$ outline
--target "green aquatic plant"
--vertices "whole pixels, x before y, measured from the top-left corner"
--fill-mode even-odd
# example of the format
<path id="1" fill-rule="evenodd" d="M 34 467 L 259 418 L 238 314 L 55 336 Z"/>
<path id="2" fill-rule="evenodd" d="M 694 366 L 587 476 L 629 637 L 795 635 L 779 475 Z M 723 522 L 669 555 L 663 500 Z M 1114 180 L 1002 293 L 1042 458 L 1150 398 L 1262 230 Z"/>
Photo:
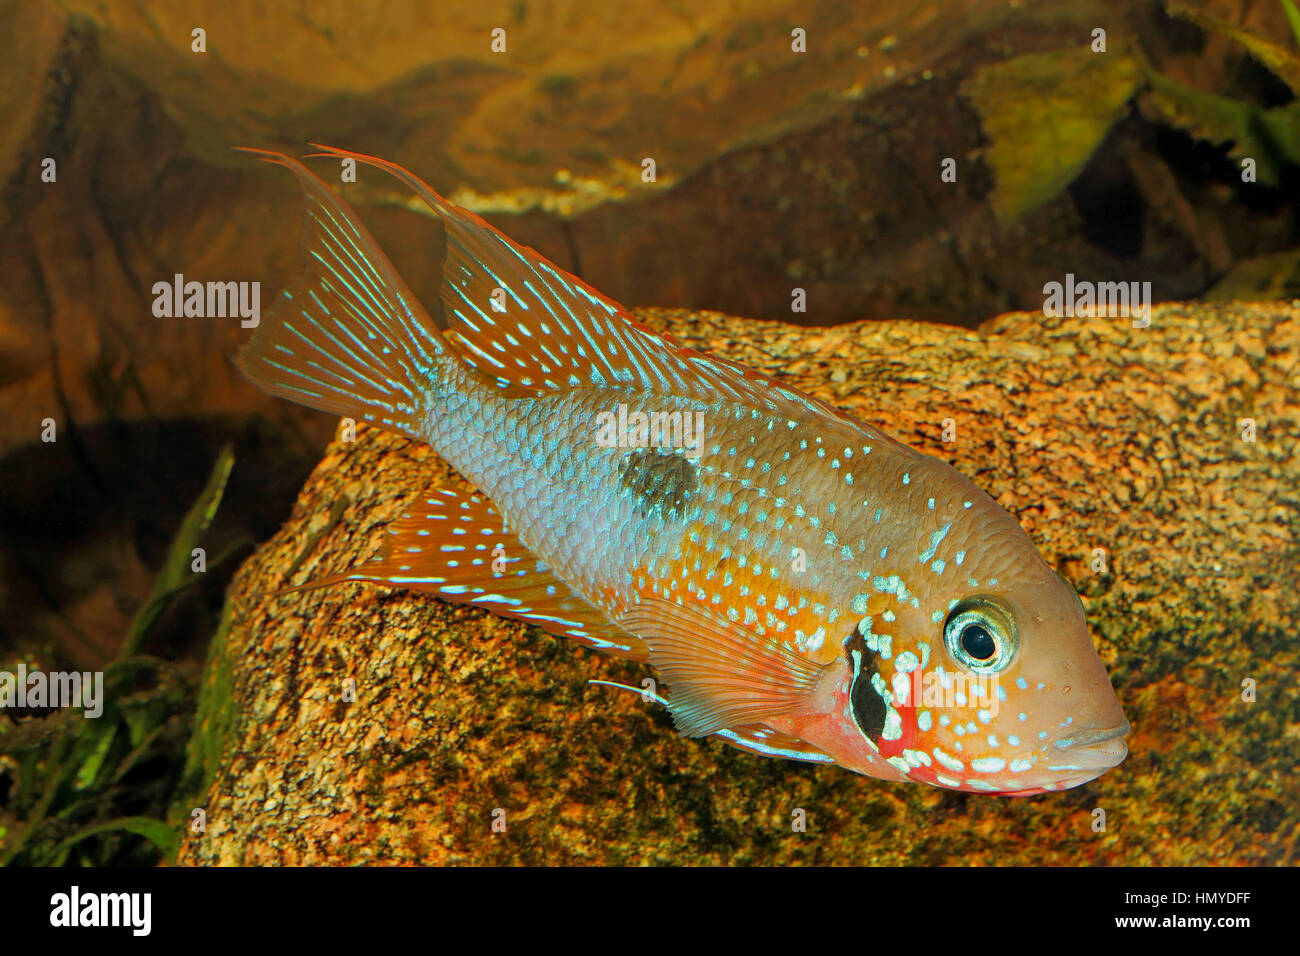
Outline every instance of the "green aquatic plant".
<path id="1" fill-rule="evenodd" d="M 1300 42 L 1300 8 L 1296 7 L 1292 0 L 1280 0 L 1282 6 L 1292 31 L 1298 42 Z"/>
<path id="2" fill-rule="evenodd" d="M 193 674 L 169 661 L 140 652 L 146 638 L 167 609 L 201 577 L 192 570 L 193 554 L 217 514 L 234 461 L 233 451 L 227 446 L 219 455 L 204 490 L 185 515 L 147 598 L 134 616 L 117 656 L 103 671 L 102 715 L 90 720 L 77 709 L 57 709 L 47 715 L 0 722 L 0 781 L 9 784 L 0 797 L 0 864 L 46 866 L 156 863 L 175 854 L 179 831 L 166 818 L 190 730 L 195 695 Z M 239 540 L 211 562 L 209 568 L 218 567 L 248 542 Z"/>
<path id="3" fill-rule="evenodd" d="M 1278 185 L 1283 167 L 1300 164 L 1300 100 L 1273 107 L 1194 89 L 1157 70 L 1137 46 L 1095 51 L 1085 46 L 1020 56 L 980 68 L 962 86 L 961 91 L 974 105 L 989 143 L 985 154 L 997 182 L 990 200 L 998 217 L 1013 222 L 1053 199 L 1071 184 L 1137 96 L 1148 118 L 1214 145 L 1227 145 L 1229 155 L 1239 162 L 1252 159 L 1257 182 Z M 1169 13 L 1192 22 L 1205 31 L 1229 37 L 1287 85 L 1294 95 L 1300 95 L 1300 54 L 1247 29 L 1194 9 L 1174 4 Z M 1283 0 L 1289 22 L 1300 39 L 1300 11 L 1291 0 Z"/>

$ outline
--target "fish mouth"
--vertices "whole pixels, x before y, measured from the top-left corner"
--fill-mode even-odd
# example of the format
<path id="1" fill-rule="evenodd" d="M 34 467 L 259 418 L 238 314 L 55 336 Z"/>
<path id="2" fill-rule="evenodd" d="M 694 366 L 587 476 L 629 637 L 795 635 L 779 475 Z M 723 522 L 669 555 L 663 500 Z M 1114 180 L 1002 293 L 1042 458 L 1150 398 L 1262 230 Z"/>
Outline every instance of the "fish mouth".
<path id="1" fill-rule="evenodd" d="M 1049 750 L 1047 770 L 1074 771 L 1105 770 L 1120 764 L 1128 755 L 1128 748 L 1124 738 L 1131 730 L 1130 722 L 1126 719 L 1119 725 L 1111 728 L 1090 730 L 1067 733 L 1056 739 Z"/>

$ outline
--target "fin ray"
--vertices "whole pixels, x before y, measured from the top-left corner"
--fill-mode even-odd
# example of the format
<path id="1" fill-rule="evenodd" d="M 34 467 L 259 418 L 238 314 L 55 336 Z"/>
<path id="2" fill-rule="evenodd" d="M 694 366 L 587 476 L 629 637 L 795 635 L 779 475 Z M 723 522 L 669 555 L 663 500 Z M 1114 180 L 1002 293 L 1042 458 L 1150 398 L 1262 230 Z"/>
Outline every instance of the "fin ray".
<path id="1" fill-rule="evenodd" d="M 297 176 L 307 195 L 304 231 L 304 274 L 282 292 L 239 355 L 238 365 L 247 377 L 267 391 L 321 410 L 354 417 L 409 434 L 420 424 L 422 398 L 439 365 L 456 356 L 368 231 L 346 204 L 300 162 L 277 152 L 242 148 L 269 163 L 285 167 Z"/>
<path id="2" fill-rule="evenodd" d="M 313 143 L 319 157 L 349 158 L 391 174 L 413 190 L 442 221 L 448 238 L 441 290 L 448 326 L 456 332 L 462 358 L 500 388 L 624 387 L 636 390 L 675 394 L 711 403 L 734 401 L 800 420 L 811 416 L 857 432 L 911 455 L 919 454 L 869 425 L 853 420 L 826 403 L 782 385 L 770 377 L 729 360 L 702 354 L 642 325 L 619 304 L 530 249 L 512 241 L 474 213 L 453 205 L 413 174 L 394 163 L 365 154 Z M 510 300 L 504 315 L 490 307 L 492 289 L 503 289 Z"/>
<path id="3" fill-rule="evenodd" d="M 678 729 L 684 736 L 699 737 L 762 722 L 767 718 L 798 711 L 824 668 L 770 637 L 763 637 L 697 603 L 675 604 L 656 598 L 643 598 L 641 603 L 623 615 L 620 624 L 639 635 L 649 648 L 649 660 L 670 686 L 669 706 Z"/>
<path id="4" fill-rule="evenodd" d="M 491 501 L 482 496 L 450 488 L 428 489 L 387 529 L 383 546 L 374 558 L 359 567 L 314 579 L 289 590 L 301 590 L 347 582 L 367 582 L 429 593 L 445 601 L 479 606 L 496 614 L 536 624 L 544 630 L 607 653 L 644 659 L 645 645 L 584 598 L 532 554 L 514 532 L 508 531 Z"/>

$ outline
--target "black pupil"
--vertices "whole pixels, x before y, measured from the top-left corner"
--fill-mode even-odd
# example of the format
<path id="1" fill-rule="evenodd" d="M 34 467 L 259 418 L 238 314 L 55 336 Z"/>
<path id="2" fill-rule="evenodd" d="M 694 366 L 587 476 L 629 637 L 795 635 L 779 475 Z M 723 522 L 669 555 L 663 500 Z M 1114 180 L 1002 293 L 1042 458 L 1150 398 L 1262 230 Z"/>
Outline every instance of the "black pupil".
<path id="1" fill-rule="evenodd" d="M 996 652 L 996 644 L 993 638 L 983 626 L 977 625 L 971 625 L 964 629 L 961 638 L 961 646 L 972 659 L 983 661 L 992 658 Z"/>

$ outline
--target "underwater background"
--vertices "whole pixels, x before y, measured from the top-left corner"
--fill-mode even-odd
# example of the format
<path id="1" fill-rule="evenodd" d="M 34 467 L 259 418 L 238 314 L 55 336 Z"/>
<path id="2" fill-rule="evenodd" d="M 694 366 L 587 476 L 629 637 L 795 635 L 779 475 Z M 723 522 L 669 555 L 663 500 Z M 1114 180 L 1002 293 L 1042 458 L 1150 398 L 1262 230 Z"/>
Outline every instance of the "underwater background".
<path id="1" fill-rule="evenodd" d="M 1300 588 L 1300 222 L 1300 15 L 1291 2 L 755 2 L 619 5 L 574 2 L 307 4 L 6 0 L 0 142 L 0 668 L 104 672 L 104 714 L 12 705 L 0 712 L 0 858 L 10 864 L 466 862 L 470 863 L 1295 864 L 1300 836 Z M 276 593 L 296 569 L 338 570 L 367 556 L 411 483 L 451 476 L 427 447 L 362 427 L 354 444 L 334 440 L 337 420 L 263 395 L 230 362 L 249 333 L 236 318 L 159 317 L 153 287 L 174 278 L 260 283 L 263 304 L 299 273 L 301 196 L 292 183 L 232 149 L 250 145 L 301 154 L 315 141 L 386 157 L 686 343 L 779 375 L 954 466 L 992 494 L 1081 593 L 1095 640 L 1134 728 L 1129 759 L 1097 781 L 1057 795 L 994 799 L 881 781 L 678 738 L 666 713 L 588 680 L 639 684 L 647 668 L 605 659 L 532 628 L 407 593 L 347 586 L 286 597 Z M 437 299 L 442 230 L 387 181 L 364 173 L 341 188 L 421 300 Z M 1114 316 L 1044 314 L 1046 284 L 1068 279 L 1148 284 L 1156 307 L 1146 328 Z M 337 690 L 349 678 L 368 690 L 348 702 Z M 956 444 L 940 438 L 947 417 L 961 424 Z"/>

